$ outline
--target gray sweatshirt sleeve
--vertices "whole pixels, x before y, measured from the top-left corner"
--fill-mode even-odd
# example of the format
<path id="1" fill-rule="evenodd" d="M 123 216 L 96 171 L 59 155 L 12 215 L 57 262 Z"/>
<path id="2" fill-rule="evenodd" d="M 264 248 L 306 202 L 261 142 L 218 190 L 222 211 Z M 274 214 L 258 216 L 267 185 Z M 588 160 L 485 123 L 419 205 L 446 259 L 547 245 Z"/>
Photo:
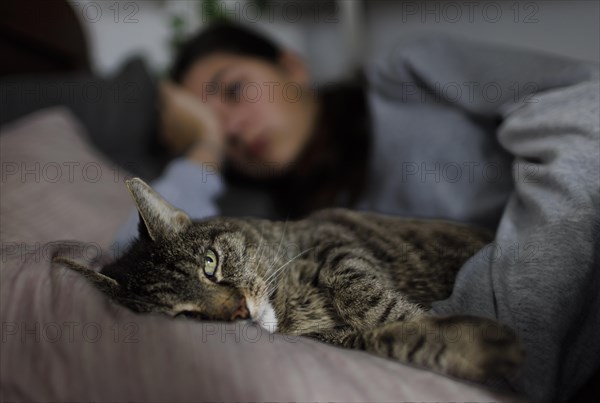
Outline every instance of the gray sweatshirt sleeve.
<path id="1" fill-rule="evenodd" d="M 192 162 L 185 159 L 176 159 L 167 166 L 163 175 L 151 184 L 156 191 L 172 204 L 188 213 L 192 219 L 198 219 L 216 215 L 218 211 L 214 201 L 222 192 L 224 187 L 221 177 L 210 167 Z M 139 218 L 137 212 L 134 208 L 129 218 L 120 229 L 115 240 L 115 250 L 119 255 L 137 235 Z"/>

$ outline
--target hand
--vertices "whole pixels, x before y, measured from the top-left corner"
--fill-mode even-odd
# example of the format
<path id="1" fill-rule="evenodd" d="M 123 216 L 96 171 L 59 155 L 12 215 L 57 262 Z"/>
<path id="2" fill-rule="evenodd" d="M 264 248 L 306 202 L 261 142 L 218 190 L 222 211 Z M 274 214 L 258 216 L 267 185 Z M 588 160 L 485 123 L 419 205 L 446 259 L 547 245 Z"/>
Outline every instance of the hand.
<path id="1" fill-rule="evenodd" d="M 161 112 L 161 138 L 172 152 L 178 154 L 185 153 L 186 157 L 197 162 L 219 165 L 223 156 L 223 140 L 222 131 L 218 118 L 208 104 L 202 102 L 180 86 L 169 82 L 162 82 L 160 86 Z"/>

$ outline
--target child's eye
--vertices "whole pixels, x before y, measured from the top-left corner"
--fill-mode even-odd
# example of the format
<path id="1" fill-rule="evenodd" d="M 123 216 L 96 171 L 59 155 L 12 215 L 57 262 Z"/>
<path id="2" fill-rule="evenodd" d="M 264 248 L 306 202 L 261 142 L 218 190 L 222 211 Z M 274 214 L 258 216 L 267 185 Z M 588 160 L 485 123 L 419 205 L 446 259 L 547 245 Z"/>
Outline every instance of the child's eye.
<path id="1" fill-rule="evenodd" d="M 240 81 L 236 81 L 226 87 L 225 94 L 226 99 L 229 101 L 240 102 L 241 86 L 242 85 Z"/>
<path id="2" fill-rule="evenodd" d="M 212 250 L 209 249 L 206 253 L 204 259 L 204 273 L 209 279 L 213 280 L 215 275 L 216 267 L 217 269 L 218 259 L 216 253 Z"/>

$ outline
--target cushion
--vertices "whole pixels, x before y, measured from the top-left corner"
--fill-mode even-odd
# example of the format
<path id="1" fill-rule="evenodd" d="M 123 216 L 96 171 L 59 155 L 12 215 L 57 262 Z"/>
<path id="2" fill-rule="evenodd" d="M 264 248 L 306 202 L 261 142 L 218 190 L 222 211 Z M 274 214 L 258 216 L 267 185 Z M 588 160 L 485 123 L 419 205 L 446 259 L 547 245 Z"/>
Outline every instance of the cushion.
<path id="1" fill-rule="evenodd" d="M 125 220 L 133 206 L 123 181 L 127 173 L 110 162 L 90 146 L 83 128 L 67 108 L 57 107 L 40 111 L 3 128 L 0 137 L 0 157 L 2 168 L 0 203 L 0 238 L 4 247 L 12 247 L 16 244 L 27 243 L 38 246 L 43 243 L 60 239 L 73 239 L 93 243 L 98 247 L 108 248 L 121 223 Z"/>

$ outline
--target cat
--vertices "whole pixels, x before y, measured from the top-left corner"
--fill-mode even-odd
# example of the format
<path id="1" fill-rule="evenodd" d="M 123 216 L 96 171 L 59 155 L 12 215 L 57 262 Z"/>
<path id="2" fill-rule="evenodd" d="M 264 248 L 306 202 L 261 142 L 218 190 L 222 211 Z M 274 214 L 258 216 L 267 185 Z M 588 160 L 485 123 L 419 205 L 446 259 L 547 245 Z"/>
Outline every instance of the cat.
<path id="1" fill-rule="evenodd" d="M 298 334 L 343 347 L 360 350 L 469 380 L 482 381 L 492 377 L 513 375 L 524 361 L 524 351 L 513 330 L 490 319 L 467 316 L 438 317 L 428 314 L 432 302 L 446 298 L 450 295 L 456 273 L 466 260 L 492 240 L 492 235 L 484 230 L 444 221 L 408 219 L 340 209 L 321 210 L 299 221 L 287 222 L 217 217 L 193 222 L 186 213 L 172 206 L 138 177 L 125 181 L 140 214 L 139 238 L 115 261 L 106 265 L 98 272 L 68 260 L 61 261 L 81 273 L 102 291 L 118 302 L 136 312 L 151 312 L 199 320 L 222 321 L 245 320 L 255 322 L 271 332 Z"/>

